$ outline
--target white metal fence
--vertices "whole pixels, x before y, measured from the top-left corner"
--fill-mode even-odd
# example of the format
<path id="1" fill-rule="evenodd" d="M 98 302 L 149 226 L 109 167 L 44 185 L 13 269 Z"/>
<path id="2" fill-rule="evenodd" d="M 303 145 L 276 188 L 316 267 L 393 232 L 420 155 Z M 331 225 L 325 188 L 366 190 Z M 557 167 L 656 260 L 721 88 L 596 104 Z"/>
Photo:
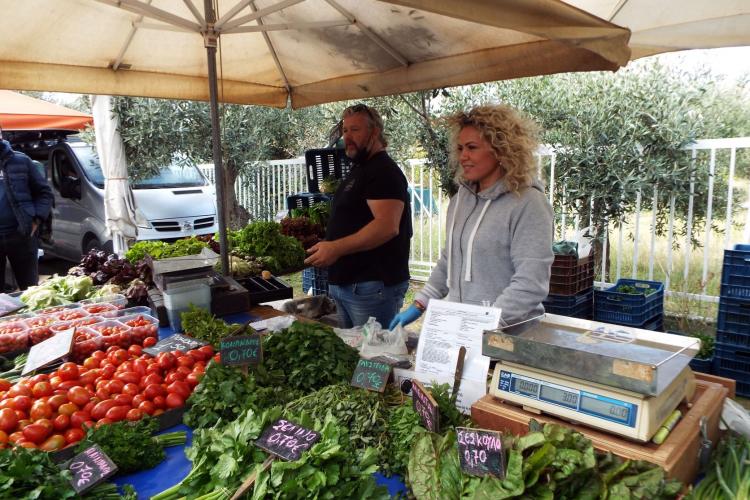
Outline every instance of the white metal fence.
<path id="1" fill-rule="evenodd" d="M 668 206 L 659 206 L 657 186 L 650 193 L 639 193 L 632 216 L 619 221 L 607 221 L 608 237 L 605 241 L 605 254 L 611 253 L 609 276 L 612 281 L 624 277 L 664 281 L 666 290 L 702 300 L 717 301 L 722 250 L 740 242 L 750 242 L 750 179 L 736 176 L 738 151 L 750 149 L 750 137 L 740 138 L 700 140 L 685 149 L 694 161 L 701 155 L 708 155 L 709 181 L 705 222 L 694 224 L 694 183 L 689 193 L 671 193 Z M 410 268 L 415 279 L 425 280 L 441 254 L 448 199 L 440 190 L 439 182 L 432 169 L 426 168 L 424 160 L 408 160 L 404 172 L 409 182 L 414 232 L 411 247 Z M 307 191 L 304 156 L 295 159 L 260 162 L 253 165 L 248 175 L 239 176 L 235 184 L 235 191 L 240 202 L 250 213 L 253 220 L 270 220 L 279 212 L 286 210 L 286 196 Z M 590 225 L 592 221 L 581 222 L 577 214 L 557 213 L 556 239 L 570 238 L 579 228 Z M 541 148 L 539 161 L 547 165 L 550 202 L 556 207 L 553 185 L 565 182 L 555 172 L 555 153 L 551 148 Z M 716 197 L 714 179 L 719 175 L 725 180 L 726 192 L 719 199 L 726 199 L 726 207 L 714 207 Z M 657 235 L 657 212 L 668 210 L 668 227 L 666 236 Z M 688 216 L 682 219 L 676 215 L 675 206 L 680 197 L 688 201 Z M 648 212 L 641 210 L 642 195 L 651 197 L 653 209 Z M 201 165 L 202 172 L 213 182 L 212 165 Z M 746 201 L 738 211 L 733 203 L 740 192 Z M 701 266 L 695 283 L 690 282 L 695 266 Z M 689 242 L 697 238 L 703 248 L 694 249 Z M 674 235 L 678 225 L 685 234 L 680 240 Z M 741 165 L 745 173 L 750 172 L 750 165 Z M 607 275 L 599 269 L 599 277 Z M 702 257 L 696 262 L 697 251 Z M 718 231 L 707 229 L 714 225 Z M 739 212 L 739 220 L 732 215 Z M 678 246 L 682 255 L 675 253 Z"/>

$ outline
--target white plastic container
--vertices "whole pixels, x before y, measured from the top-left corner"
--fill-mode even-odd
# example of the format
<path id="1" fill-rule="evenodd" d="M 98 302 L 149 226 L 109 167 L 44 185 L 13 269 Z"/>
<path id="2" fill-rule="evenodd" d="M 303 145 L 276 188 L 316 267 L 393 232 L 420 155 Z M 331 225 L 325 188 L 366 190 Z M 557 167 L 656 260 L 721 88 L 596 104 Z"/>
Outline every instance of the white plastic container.
<path id="1" fill-rule="evenodd" d="M 197 307 L 205 309 L 210 311 L 211 301 L 211 292 L 210 287 L 206 281 L 200 283 L 196 283 L 190 286 L 181 286 L 173 290 L 163 292 L 164 303 L 169 320 L 170 325 L 175 332 L 182 332 L 180 314 L 188 310 L 191 304 Z"/>

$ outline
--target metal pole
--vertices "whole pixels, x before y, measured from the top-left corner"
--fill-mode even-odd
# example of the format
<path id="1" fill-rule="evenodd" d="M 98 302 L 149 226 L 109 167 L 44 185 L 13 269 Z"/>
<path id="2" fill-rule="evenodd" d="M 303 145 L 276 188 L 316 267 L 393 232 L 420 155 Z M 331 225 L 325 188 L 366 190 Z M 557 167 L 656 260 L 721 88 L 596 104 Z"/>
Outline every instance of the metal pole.
<path id="1" fill-rule="evenodd" d="M 216 62 L 216 54 L 218 35 L 213 28 L 216 18 L 211 0 L 204 0 L 204 6 L 207 28 L 204 34 L 204 44 L 207 50 L 207 58 L 210 99 L 210 108 L 212 135 L 212 153 L 214 165 L 220 245 L 221 263 L 223 275 L 229 275 L 230 271 L 228 255 L 228 246 L 225 215 L 224 178 L 221 149 L 220 128 L 218 109 L 218 96 Z"/>

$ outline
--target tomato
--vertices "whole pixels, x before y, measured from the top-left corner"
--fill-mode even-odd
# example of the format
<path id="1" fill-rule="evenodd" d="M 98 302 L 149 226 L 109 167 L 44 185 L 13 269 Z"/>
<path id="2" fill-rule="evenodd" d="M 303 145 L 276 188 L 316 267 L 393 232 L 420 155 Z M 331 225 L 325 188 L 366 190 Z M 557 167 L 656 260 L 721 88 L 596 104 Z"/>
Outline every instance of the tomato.
<path id="1" fill-rule="evenodd" d="M 49 382 L 45 381 L 39 381 L 34 384 L 32 388 L 32 394 L 34 398 L 40 398 L 49 396 L 53 394 L 53 389 Z"/>
<path id="2" fill-rule="evenodd" d="M 32 424 L 25 427 L 22 431 L 24 438 L 36 444 L 40 444 L 46 440 L 51 434 L 51 429 L 49 429 L 43 425 L 37 424 Z"/>
<path id="3" fill-rule="evenodd" d="M 85 406 L 90 400 L 92 395 L 89 392 L 89 391 L 82 387 L 73 387 L 68 390 L 67 395 L 68 400 L 79 407 Z"/>
<path id="4" fill-rule="evenodd" d="M 37 374 L 27 379 L 28 382 L 32 388 L 36 383 L 49 381 L 49 374 Z"/>
<path id="5" fill-rule="evenodd" d="M 52 417 L 53 413 L 51 406 L 47 403 L 40 400 L 34 403 L 29 413 L 31 420 L 35 421 L 41 419 L 48 419 Z"/>
<path id="6" fill-rule="evenodd" d="M 102 426 L 103 425 L 107 425 L 112 423 L 112 421 L 110 419 L 106 418 L 102 418 L 96 422 L 95 427 L 98 428 Z"/>
<path id="7" fill-rule="evenodd" d="M 162 385 L 153 383 L 146 386 L 143 392 L 144 396 L 148 399 L 153 401 L 157 396 L 163 396 L 166 392 Z"/>
<path id="8" fill-rule="evenodd" d="M 140 356 L 142 353 L 142 347 L 136 344 L 132 344 L 134 345 L 129 346 L 128 351 L 129 354 L 133 356 Z"/>
<path id="9" fill-rule="evenodd" d="M 0 411 L 0 430 L 6 432 L 10 432 L 14 431 L 18 423 L 18 417 L 15 411 L 9 408 L 5 408 Z"/>
<path id="10" fill-rule="evenodd" d="M 78 379 L 74 380 L 70 380 L 64 381 L 59 384 L 57 388 L 67 390 L 73 387 L 79 386 L 80 384 Z"/>
<path id="11" fill-rule="evenodd" d="M 128 394 L 132 396 L 134 396 L 140 392 L 140 389 L 137 383 L 128 383 L 123 387 L 122 394 Z"/>
<path id="12" fill-rule="evenodd" d="M 78 379 L 79 375 L 79 369 L 77 364 L 71 362 L 63 363 L 57 371 L 58 376 L 64 381 L 69 381 Z"/>
<path id="13" fill-rule="evenodd" d="M 47 419 L 40 419 L 32 423 L 34 424 L 41 425 L 48 429 L 50 433 L 54 430 L 54 426 L 51 420 Z"/>
<path id="14" fill-rule="evenodd" d="M 96 389 L 95 395 L 101 399 L 102 400 L 109 399 L 111 395 L 110 390 L 109 392 L 108 385 L 109 381 L 103 381 L 103 384 Z"/>
<path id="15" fill-rule="evenodd" d="M 162 370 L 157 361 L 154 360 L 154 361 L 150 363 L 146 370 L 147 374 L 157 374 L 161 375 L 162 371 Z"/>
<path id="16" fill-rule="evenodd" d="M 166 406 L 166 401 L 164 397 L 160 395 L 153 398 L 152 402 L 155 408 L 160 409 L 164 409 Z"/>
<path id="17" fill-rule="evenodd" d="M 106 353 L 103 351 L 97 350 L 92 353 L 91 356 L 92 357 L 100 361 L 107 357 Z"/>
<path id="18" fill-rule="evenodd" d="M 70 421 L 71 427 L 76 428 L 81 428 L 84 423 L 91 420 L 91 417 L 89 413 L 84 411 L 75 411 L 70 417 Z"/>
<path id="19" fill-rule="evenodd" d="M 21 411 L 28 412 L 32 405 L 32 399 L 28 396 L 18 395 L 13 398 L 13 408 Z"/>
<path id="20" fill-rule="evenodd" d="M 62 381 L 62 379 L 57 375 L 53 375 L 49 380 L 50 384 L 53 388 L 53 389 L 57 389 Z"/>
<path id="21" fill-rule="evenodd" d="M 81 409 L 84 411 L 90 414 L 91 411 L 95 405 L 99 403 L 99 402 L 103 400 L 97 396 L 95 396 L 91 398 L 91 400 Z"/>
<path id="22" fill-rule="evenodd" d="M 164 382 L 164 379 L 157 373 L 152 373 L 143 378 L 143 382 L 145 382 L 144 388 L 145 387 L 151 384 L 160 384 Z"/>
<path id="23" fill-rule="evenodd" d="M 20 441 L 26 440 L 25 439 L 22 432 L 21 431 L 17 431 L 12 433 L 8 435 L 8 442 L 16 444 Z"/>
<path id="24" fill-rule="evenodd" d="M 10 388 L 7 392 L 6 397 L 10 398 L 14 398 L 20 396 L 29 397 L 33 395 L 30 388 L 28 385 L 21 382 L 18 382 Z"/>
<path id="25" fill-rule="evenodd" d="M 144 414 L 145 413 L 141 410 L 137 408 L 133 408 L 128 411 L 126 415 L 126 419 L 129 421 L 137 421 L 143 418 Z"/>
<path id="26" fill-rule="evenodd" d="M 147 371 L 148 363 L 146 360 L 142 359 L 136 359 L 133 363 L 133 371 L 137 373 L 142 377 L 142 376 L 146 375 Z"/>
<path id="27" fill-rule="evenodd" d="M 157 342 L 157 339 L 154 337 L 148 337 L 144 339 L 143 343 L 143 347 L 150 347 L 154 346 Z"/>
<path id="28" fill-rule="evenodd" d="M 102 364 L 101 368 L 100 369 L 101 377 L 105 379 L 111 379 L 114 375 L 116 371 L 116 367 L 112 364 Z"/>
<path id="29" fill-rule="evenodd" d="M 88 369 L 99 368 L 100 364 L 101 364 L 101 360 L 96 358 L 92 355 L 84 360 L 83 365 L 84 367 Z"/>
<path id="30" fill-rule="evenodd" d="M 167 392 L 177 394 L 183 400 L 187 399 L 190 395 L 192 391 L 191 390 L 190 385 L 183 381 L 175 381 L 167 387 Z"/>
<path id="31" fill-rule="evenodd" d="M 140 381 L 141 378 L 137 372 L 131 371 L 125 371 L 115 375 L 116 379 L 123 382 L 127 384 L 131 383 L 136 384 Z"/>
<path id="32" fill-rule="evenodd" d="M 165 370 L 168 370 L 172 368 L 176 365 L 176 357 L 171 353 L 167 352 L 165 353 L 160 353 L 157 357 L 158 362 L 160 367 Z"/>
<path id="33" fill-rule="evenodd" d="M 117 403 L 117 405 L 130 405 L 132 404 L 133 396 L 128 394 L 119 394 L 114 398 L 113 398 Z"/>
<path id="34" fill-rule="evenodd" d="M 150 401 L 146 400 L 144 401 L 138 405 L 138 409 L 139 409 L 144 413 L 151 415 L 153 414 L 156 409 L 155 405 Z"/>
<path id="35" fill-rule="evenodd" d="M 91 412 L 91 417 L 95 420 L 99 420 L 105 417 L 108 410 L 118 404 L 112 399 L 108 399 L 100 402 L 95 406 Z"/>
<path id="36" fill-rule="evenodd" d="M 62 448 L 66 445 L 66 440 L 62 434 L 55 434 L 51 436 L 39 446 L 39 449 L 45 451 L 54 451 L 58 450 Z"/>
<path id="37" fill-rule="evenodd" d="M 170 392 L 166 398 L 166 406 L 169 408 L 175 408 L 180 407 L 184 405 L 184 398 L 175 392 Z"/>
<path id="38" fill-rule="evenodd" d="M 70 425 L 70 416 L 63 414 L 58 414 L 53 420 L 53 426 L 55 431 L 62 432 L 66 430 Z"/>
<path id="39" fill-rule="evenodd" d="M 110 420 L 113 422 L 117 422 L 125 419 L 127 412 L 131 410 L 130 406 L 124 405 L 117 405 L 109 409 L 106 413 L 105 418 Z"/>
<path id="40" fill-rule="evenodd" d="M 35 449 L 38 447 L 37 446 L 34 442 L 30 441 L 23 440 L 16 443 L 16 445 L 22 447 L 30 449 Z"/>
<path id="41" fill-rule="evenodd" d="M 0 431 L 0 449 L 4 448 L 8 441 L 8 435 L 6 432 L 2 431 Z"/>
<path id="42" fill-rule="evenodd" d="M 25 412 L 18 410 L 14 410 L 17 416 L 17 418 L 19 421 L 19 426 L 21 420 L 28 420 L 29 423 L 30 423 L 30 419 L 29 421 L 28 418 L 28 414 Z"/>
<path id="43" fill-rule="evenodd" d="M 183 375 L 181 379 L 181 374 L 180 374 L 176 372 L 171 372 L 166 375 L 166 376 L 164 380 L 164 383 L 169 384 L 173 383 L 175 381 L 184 379 Z"/>
<path id="44" fill-rule="evenodd" d="M 66 390 L 66 394 L 57 394 L 52 396 L 48 399 L 48 403 L 54 411 L 58 410 L 60 406 L 68 402 L 67 392 Z"/>
<path id="45" fill-rule="evenodd" d="M 107 386 L 108 391 L 109 389 L 110 394 L 117 394 L 121 393 L 123 389 L 125 384 L 123 381 L 119 380 L 111 380 Z"/>
<path id="46" fill-rule="evenodd" d="M 194 359 L 196 361 L 201 361 L 206 359 L 205 354 L 199 349 L 193 349 L 188 352 L 188 355 Z"/>
<path id="47" fill-rule="evenodd" d="M 119 365 L 128 360 L 129 355 L 125 350 L 120 348 L 116 348 L 107 354 L 107 358 L 111 363 L 115 365 Z"/>
<path id="48" fill-rule="evenodd" d="M 204 354 L 204 359 L 206 360 L 210 358 L 210 357 L 214 355 L 214 349 L 211 345 L 207 345 L 199 348 L 197 349 L 200 351 Z"/>
<path id="49" fill-rule="evenodd" d="M 85 386 L 90 384 L 94 384 L 101 375 L 101 370 L 94 368 L 96 369 L 91 369 L 80 375 L 79 381 L 80 385 Z"/>
<path id="50" fill-rule="evenodd" d="M 181 356 L 177 358 L 177 362 L 178 366 L 191 367 L 192 367 L 195 361 L 191 356 Z"/>
<path id="51" fill-rule="evenodd" d="M 69 444 L 77 443 L 85 437 L 85 432 L 80 428 L 71 428 L 66 431 L 64 435 L 66 443 Z"/>

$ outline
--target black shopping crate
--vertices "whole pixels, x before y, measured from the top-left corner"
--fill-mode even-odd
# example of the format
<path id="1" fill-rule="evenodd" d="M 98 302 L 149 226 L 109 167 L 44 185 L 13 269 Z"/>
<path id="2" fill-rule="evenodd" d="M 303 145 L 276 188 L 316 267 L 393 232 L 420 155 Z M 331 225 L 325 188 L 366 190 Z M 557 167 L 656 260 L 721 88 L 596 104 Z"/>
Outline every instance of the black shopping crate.
<path id="1" fill-rule="evenodd" d="M 744 378 L 750 381 L 750 348 L 743 349 L 738 347 L 717 342 L 715 345 L 715 352 L 714 356 L 716 369 L 726 369 L 733 370 L 744 373 Z"/>
<path id="2" fill-rule="evenodd" d="M 716 361 L 717 361 L 715 357 L 714 370 L 714 374 L 721 377 L 732 379 L 736 381 L 736 395 L 747 398 L 750 397 L 750 377 L 748 373 L 730 369 L 721 368 L 717 368 Z"/>
<path id="3" fill-rule="evenodd" d="M 328 268 L 308 267 L 303 270 L 302 281 L 303 293 L 307 294 L 311 289 L 313 295 L 328 295 Z"/>
<path id="4" fill-rule="evenodd" d="M 722 273 L 722 283 L 732 283 L 735 277 L 750 276 L 750 244 L 737 244 L 733 250 L 725 250 L 724 255 Z"/>
<path id="5" fill-rule="evenodd" d="M 664 297 L 663 284 L 659 282 L 627 279 L 619 279 L 615 285 L 605 290 L 594 290 L 594 320 L 641 328 L 646 324 L 663 315 L 663 303 Z M 616 291 L 623 285 L 633 286 L 644 293 L 640 294 L 630 294 Z M 647 290 L 654 290 L 648 295 L 644 294 Z"/>
<path id="6" fill-rule="evenodd" d="M 726 345 L 734 346 L 734 347 L 750 349 L 750 334 L 745 334 L 728 332 L 720 330 L 717 330 L 716 337 L 716 341 Z"/>
<path id="7" fill-rule="evenodd" d="M 301 208 L 308 208 L 316 204 L 330 201 L 330 196 L 320 193 L 297 193 L 287 197 L 287 209 L 290 210 Z"/>
<path id="8" fill-rule="evenodd" d="M 593 287 L 594 277 L 594 265 L 595 259 L 593 251 L 589 256 L 580 259 L 574 255 L 555 255 L 551 270 L 549 290 L 549 294 L 554 295 L 561 295 L 572 296 L 589 289 Z"/>
<path id="9" fill-rule="evenodd" d="M 327 177 L 333 177 L 337 179 L 341 179 L 346 176 L 351 168 L 351 161 L 345 154 L 344 148 L 324 148 L 322 149 L 313 149 L 305 151 L 306 170 L 308 191 L 312 193 L 320 193 L 320 182 Z"/>
<path id="10" fill-rule="evenodd" d="M 742 334 L 750 336 L 750 300 L 741 300 L 723 297 L 719 303 L 719 311 L 717 321 L 717 331 L 738 334 Z"/>

